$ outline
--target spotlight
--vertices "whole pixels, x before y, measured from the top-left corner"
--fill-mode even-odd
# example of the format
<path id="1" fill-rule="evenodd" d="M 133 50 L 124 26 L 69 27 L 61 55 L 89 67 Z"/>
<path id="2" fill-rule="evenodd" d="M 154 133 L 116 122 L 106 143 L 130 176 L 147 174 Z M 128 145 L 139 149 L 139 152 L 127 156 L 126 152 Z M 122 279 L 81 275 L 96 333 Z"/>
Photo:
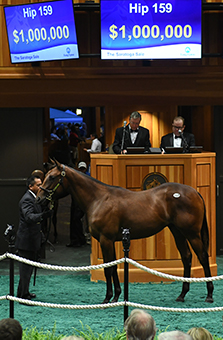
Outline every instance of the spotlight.
<path id="1" fill-rule="evenodd" d="M 78 108 L 76 110 L 76 114 L 79 115 L 83 114 L 82 113 L 82 109 Z"/>

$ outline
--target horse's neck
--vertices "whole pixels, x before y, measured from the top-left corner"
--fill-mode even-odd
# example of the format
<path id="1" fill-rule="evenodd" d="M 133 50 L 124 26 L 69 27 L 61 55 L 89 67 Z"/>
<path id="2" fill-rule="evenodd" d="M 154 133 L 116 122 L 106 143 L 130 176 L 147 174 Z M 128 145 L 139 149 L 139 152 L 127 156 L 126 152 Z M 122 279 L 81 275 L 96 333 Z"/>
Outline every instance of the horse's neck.
<path id="1" fill-rule="evenodd" d="M 91 203 L 95 200 L 95 197 L 99 196 L 100 192 L 100 183 L 95 182 L 90 176 L 85 175 L 82 173 L 73 169 L 69 169 L 66 176 L 68 180 L 69 184 L 69 190 L 72 196 L 78 203 L 83 210 L 86 211 Z"/>

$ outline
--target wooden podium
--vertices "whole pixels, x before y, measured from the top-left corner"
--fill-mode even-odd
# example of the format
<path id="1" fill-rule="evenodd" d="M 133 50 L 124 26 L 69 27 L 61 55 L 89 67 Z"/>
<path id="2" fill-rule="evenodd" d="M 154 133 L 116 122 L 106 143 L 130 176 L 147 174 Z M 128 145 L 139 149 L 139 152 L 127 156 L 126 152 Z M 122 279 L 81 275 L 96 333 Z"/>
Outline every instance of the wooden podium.
<path id="1" fill-rule="evenodd" d="M 135 191 L 141 190 L 141 186 L 144 178 L 151 173 L 159 173 L 165 176 L 169 182 L 176 182 L 189 185 L 194 188 L 203 196 L 206 206 L 210 240 L 209 251 L 209 258 L 212 275 L 217 275 L 216 252 L 216 208 L 215 185 L 215 153 L 209 152 L 201 152 L 203 153 L 183 154 L 173 154 L 121 155 L 103 153 L 97 154 L 91 154 L 91 176 L 109 185 L 120 186 Z M 149 238 L 131 241 L 130 248 L 129 257 L 134 260 L 147 267 L 153 269 L 169 274 L 183 276 L 183 268 L 180 256 L 171 233 L 167 227 L 163 231 Z M 156 282 L 165 281 L 165 279 L 155 276 L 130 265 L 129 268 L 129 282 Z M 100 245 L 93 237 L 92 242 L 91 265 L 103 264 L 103 260 Z M 193 251 L 191 277 L 204 277 L 203 269 Z M 91 271 L 91 280 L 105 280 L 103 269 Z M 124 257 L 122 242 L 116 242 L 116 251 L 117 259 Z M 124 279 L 124 264 L 118 265 L 118 272 L 121 283 Z"/>

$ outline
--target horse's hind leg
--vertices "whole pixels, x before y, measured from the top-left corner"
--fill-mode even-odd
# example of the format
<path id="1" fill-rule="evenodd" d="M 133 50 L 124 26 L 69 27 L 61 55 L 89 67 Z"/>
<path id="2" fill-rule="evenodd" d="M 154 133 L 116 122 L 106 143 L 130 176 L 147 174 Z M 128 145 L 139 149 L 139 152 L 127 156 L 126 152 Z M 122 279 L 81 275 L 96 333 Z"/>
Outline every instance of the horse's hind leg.
<path id="1" fill-rule="evenodd" d="M 121 293 L 121 290 L 120 283 L 117 271 L 117 265 L 116 265 L 114 266 L 113 267 L 113 277 L 114 289 L 115 295 L 112 301 L 110 302 L 117 302 Z M 115 246 L 114 249 L 114 260 L 116 260 Z"/>
<path id="2" fill-rule="evenodd" d="M 210 269 L 208 253 L 207 252 L 204 248 L 204 246 L 202 241 L 200 238 L 196 238 L 190 241 L 191 245 L 199 260 L 204 270 L 205 277 L 211 277 L 211 273 Z M 205 301 L 211 303 L 213 302 L 213 297 L 212 299 L 214 287 L 212 281 L 208 281 L 210 282 L 207 282 L 207 290 L 208 292 L 207 297 Z"/>
<path id="3" fill-rule="evenodd" d="M 203 266 L 205 274 L 205 277 L 211 277 L 211 275 L 209 261 L 208 253 L 205 251 L 203 263 L 202 261 L 201 263 Z M 212 281 L 208 281 L 210 282 L 207 282 L 207 289 L 208 293 L 205 302 L 213 303 L 213 300 L 214 302 L 212 295 L 213 297 L 213 293 L 214 287 Z"/>
<path id="4" fill-rule="evenodd" d="M 189 278 L 191 274 L 191 265 L 192 255 L 187 241 L 185 237 L 172 225 L 170 225 L 169 228 L 173 235 L 176 243 L 176 245 L 180 253 L 182 262 L 184 267 L 184 277 L 188 277 Z M 183 282 L 182 288 L 182 292 L 181 293 L 176 300 L 177 301 L 184 302 L 184 298 L 185 296 L 188 292 L 190 288 L 190 283 L 188 282 Z"/>

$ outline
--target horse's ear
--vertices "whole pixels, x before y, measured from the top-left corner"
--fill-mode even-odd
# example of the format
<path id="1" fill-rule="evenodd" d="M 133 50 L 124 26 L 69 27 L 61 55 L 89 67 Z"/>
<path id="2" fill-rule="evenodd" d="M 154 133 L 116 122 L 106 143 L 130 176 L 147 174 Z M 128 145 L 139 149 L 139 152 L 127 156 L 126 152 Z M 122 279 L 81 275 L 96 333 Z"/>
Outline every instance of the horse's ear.
<path id="1" fill-rule="evenodd" d="M 54 157 L 54 161 L 59 171 L 60 169 L 61 171 L 61 165 Z"/>
<path id="2" fill-rule="evenodd" d="M 49 156 L 49 160 L 51 164 L 55 164 L 54 160 L 50 157 Z"/>
<path id="3" fill-rule="evenodd" d="M 46 173 L 54 167 L 56 166 L 55 162 L 51 159 L 50 158 L 50 162 L 47 162 L 43 163 L 43 168 L 45 173 Z"/>

